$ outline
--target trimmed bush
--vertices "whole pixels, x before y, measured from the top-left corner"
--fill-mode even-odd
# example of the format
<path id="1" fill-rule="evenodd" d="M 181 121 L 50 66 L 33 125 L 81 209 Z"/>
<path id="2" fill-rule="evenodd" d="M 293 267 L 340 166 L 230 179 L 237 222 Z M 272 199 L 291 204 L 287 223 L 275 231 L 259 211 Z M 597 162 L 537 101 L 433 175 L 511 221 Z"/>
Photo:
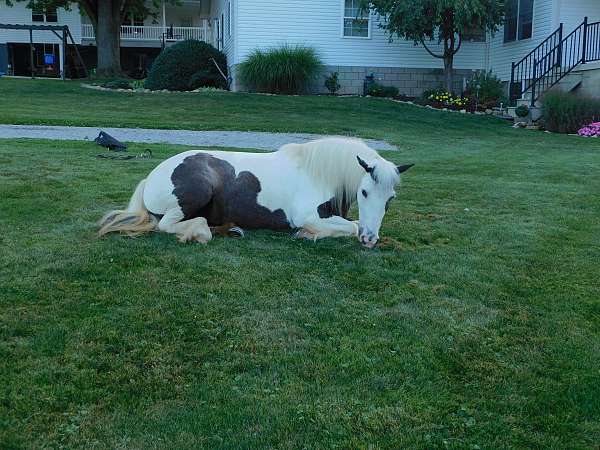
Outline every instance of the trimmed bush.
<path id="1" fill-rule="evenodd" d="M 367 95 L 377 97 L 381 97 L 392 98 L 397 96 L 399 92 L 398 88 L 391 86 L 384 86 L 377 83 L 373 83 L 368 87 Z"/>
<path id="2" fill-rule="evenodd" d="M 280 47 L 266 50 L 257 49 L 253 51 L 245 62 L 239 65 L 241 81 L 250 91 L 279 94 L 299 94 L 305 92 L 310 82 L 314 81 L 322 64 L 314 49 L 309 47 L 284 45 Z"/>
<path id="3" fill-rule="evenodd" d="M 329 91 L 331 95 L 335 95 L 336 93 L 340 88 L 341 87 L 339 83 L 339 76 L 338 72 L 333 72 L 327 77 L 326 77 L 324 85 Z"/>
<path id="4" fill-rule="evenodd" d="M 464 94 L 465 96 L 478 99 L 478 103 L 483 107 L 491 107 L 496 106 L 501 102 L 506 102 L 505 94 L 502 82 L 492 71 L 487 72 L 482 71 L 476 73 L 471 79 Z"/>
<path id="5" fill-rule="evenodd" d="M 529 114 L 529 107 L 526 105 L 520 105 L 515 109 L 515 113 L 518 117 L 523 118 L 527 117 Z"/>
<path id="6" fill-rule="evenodd" d="M 594 122 L 600 121 L 600 99 L 598 99 L 556 91 L 552 91 L 543 96 L 543 114 L 544 124 L 547 130 L 562 133 L 576 133 L 584 126 Z"/>
<path id="7" fill-rule="evenodd" d="M 227 83 L 221 75 L 211 59 L 215 60 L 224 73 L 228 69 L 225 55 L 214 47 L 206 43 L 194 40 L 188 40 L 177 43 L 161 52 L 154 62 L 145 83 L 145 87 L 152 90 L 159 90 L 166 89 L 176 91 L 187 91 L 202 87 L 210 87 L 227 88 Z"/>

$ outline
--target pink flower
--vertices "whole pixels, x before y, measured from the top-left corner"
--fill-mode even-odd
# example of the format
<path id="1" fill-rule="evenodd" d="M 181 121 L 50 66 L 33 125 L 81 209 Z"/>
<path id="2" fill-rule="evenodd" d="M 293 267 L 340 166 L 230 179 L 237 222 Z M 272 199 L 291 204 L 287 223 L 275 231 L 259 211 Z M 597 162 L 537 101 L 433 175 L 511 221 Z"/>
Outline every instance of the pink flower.
<path id="1" fill-rule="evenodd" d="M 582 128 L 578 131 L 578 135 L 588 137 L 600 137 L 600 122 L 596 122 L 588 125 Z"/>

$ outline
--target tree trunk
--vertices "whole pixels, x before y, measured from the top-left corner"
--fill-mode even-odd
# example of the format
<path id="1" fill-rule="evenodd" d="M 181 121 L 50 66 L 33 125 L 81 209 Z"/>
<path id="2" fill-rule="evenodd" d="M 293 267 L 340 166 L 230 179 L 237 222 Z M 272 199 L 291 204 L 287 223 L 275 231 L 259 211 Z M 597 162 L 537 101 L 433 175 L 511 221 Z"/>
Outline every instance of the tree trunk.
<path id="1" fill-rule="evenodd" d="M 447 92 L 454 93 L 454 85 L 453 87 L 454 76 L 453 63 L 454 55 L 452 52 L 450 55 L 446 54 L 444 56 L 444 74 L 445 88 Z"/>
<path id="2" fill-rule="evenodd" d="M 98 19 L 96 24 L 94 24 L 96 34 L 97 54 L 97 75 L 104 77 L 113 77 L 122 75 L 120 59 L 120 52 L 121 0 L 102 0 L 97 2 L 97 15 Z"/>

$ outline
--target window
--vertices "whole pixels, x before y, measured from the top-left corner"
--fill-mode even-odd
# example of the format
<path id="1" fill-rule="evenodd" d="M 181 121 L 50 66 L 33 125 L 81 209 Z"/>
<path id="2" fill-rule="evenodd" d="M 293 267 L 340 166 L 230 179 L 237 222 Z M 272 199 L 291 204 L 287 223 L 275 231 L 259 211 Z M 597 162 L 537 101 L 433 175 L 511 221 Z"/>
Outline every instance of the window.
<path id="1" fill-rule="evenodd" d="M 360 6 L 360 0 L 344 0 L 343 25 L 343 36 L 347 37 L 370 38 L 370 15 L 368 10 L 362 10 Z"/>
<path id="2" fill-rule="evenodd" d="M 144 26 L 144 16 L 140 14 L 138 14 L 134 12 L 127 12 L 122 22 L 122 25 L 126 25 L 140 27 Z"/>
<path id="3" fill-rule="evenodd" d="M 49 7 L 44 10 L 42 9 L 32 9 L 32 22 L 45 22 L 54 23 L 58 22 L 58 17 L 56 8 Z"/>
<path id="4" fill-rule="evenodd" d="M 506 8 L 504 30 L 504 42 L 511 42 L 517 40 L 522 40 L 531 38 L 533 29 L 533 8 L 534 0 L 507 0 L 505 6 Z"/>
<path id="5" fill-rule="evenodd" d="M 520 3 L 519 13 L 518 34 L 518 38 L 519 40 L 531 38 L 533 29 L 533 4 L 534 0 L 521 0 Z"/>
<path id="6" fill-rule="evenodd" d="M 46 9 L 45 17 L 46 15 L 46 22 L 50 22 L 54 23 L 58 22 L 57 12 L 56 8 L 52 8 L 50 7 Z"/>
<path id="7" fill-rule="evenodd" d="M 44 22 L 44 15 L 43 11 L 37 10 L 32 10 L 32 21 L 35 22 Z"/>
<path id="8" fill-rule="evenodd" d="M 228 3 L 228 33 L 231 38 L 232 35 L 232 5 L 230 0 Z"/>
<path id="9" fill-rule="evenodd" d="M 215 46 L 218 50 L 222 50 L 222 44 L 221 33 L 222 33 L 221 29 L 221 25 L 218 18 L 214 19 L 214 27 L 216 40 L 215 38 Z"/>
<path id="10" fill-rule="evenodd" d="M 473 26 L 475 27 L 470 27 L 465 29 L 462 34 L 462 41 L 482 42 L 486 42 L 486 32 L 482 27 L 478 26 Z"/>

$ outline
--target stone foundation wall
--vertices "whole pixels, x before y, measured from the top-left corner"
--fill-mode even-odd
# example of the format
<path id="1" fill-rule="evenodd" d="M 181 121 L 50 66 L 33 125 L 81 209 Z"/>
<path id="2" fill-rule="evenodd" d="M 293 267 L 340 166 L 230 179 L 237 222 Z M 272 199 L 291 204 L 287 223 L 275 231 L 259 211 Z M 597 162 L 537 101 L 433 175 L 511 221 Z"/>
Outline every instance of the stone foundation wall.
<path id="1" fill-rule="evenodd" d="M 341 66 L 324 66 L 322 71 L 309 89 L 309 93 L 329 93 L 324 84 L 325 78 L 333 72 L 338 72 L 338 77 L 341 87 L 337 94 L 350 95 L 363 95 L 364 81 L 366 76 L 373 74 L 376 82 L 385 86 L 396 86 L 401 94 L 412 97 L 420 97 L 425 90 L 443 88 L 444 84 L 444 76 L 443 69 L 433 69 L 389 67 Z M 454 90 L 458 93 L 463 91 L 466 83 L 475 73 L 471 70 L 455 70 L 454 83 Z M 245 91 L 244 87 L 239 81 L 236 72 L 236 67 L 230 67 L 230 72 L 233 78 L 231 89 L 235 91 Z"/>
<path id="2" fill-rule="evenodd" d="M 372 67 L 350 66 L 326 66 L 312 88 L 313 92 L 324 93 L 328 92 L 324 85 L 325 77 L 334 72 L 338 72 L 338 76 L 341 87 L 339 94 L 363 95 L 365 77 L 372 74 L 376 83 L 386 86 L 393 86 L 398 88 L 400 94 L 412 97 L 420 97 L 425 90 L 444 88 L 444 69 L 407 68 L 401 67 Z M 474 71 L 468 70 L 455 70 L 454 81 L 454 91 L 458 93 L 463 91 L 466 83 L 473 75 Z"/>

